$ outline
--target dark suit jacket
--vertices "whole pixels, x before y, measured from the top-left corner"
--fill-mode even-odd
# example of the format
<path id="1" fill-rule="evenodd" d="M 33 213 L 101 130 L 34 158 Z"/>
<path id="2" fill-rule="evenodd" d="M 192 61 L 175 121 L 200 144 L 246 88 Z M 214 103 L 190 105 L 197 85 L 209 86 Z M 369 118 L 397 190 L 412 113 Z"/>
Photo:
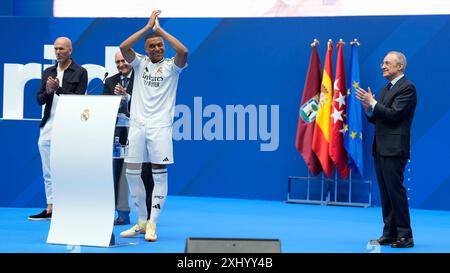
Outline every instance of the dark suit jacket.
<path id="1" fill-rule="evenodd" d="M 389 90 L 383 88 L 379 94 L 377 100 L 378 101 L 373 110 L 373 114 L 368 120 L 375 124 L 375 129 L 374 140 L 372 149 L 373 155 L 378 154 L 382 156 L 400 156 L 410 158 L 410 135 L 412 122 L 417 101 L 416 89 L 413 83 L 404 76 Z"/>
<path id="2" fill-rule="evenodd" d="M 114 75 L 105 80 L 103 95 L 114 95 L 114 89 L 117 83 L 121 83 L 121 73 L 118 73 Z M 132 95 L 133 84 L 134 80 L 134 73 L 135 75 L 134 71 L 131 75 L 127 88 L 127 93 L 131 95 Z M 128 111 L 126 111 L 126 109 L 119 108 L 119 113 L 123 113 L 127 114 L 128 117 L 129 115 L 129 103 L 128 106 Z"/>
<path id="3" fill-rule="evenodd" d="M 86 69 L 77 64 L 72 60 L 71 64 L 64 72 L 62 83 L 62 87 L 59 87 L 56 91 L 56 95 L 65 94 L 84 94 L 87 88 L 88 74 Z M 49 118 L 53 100 L 54 93 L 48 94 L 46 92 L 46 83 L 49 76 L 56 77 L 57 75 L 57 64 L 51 67 L 50 67 L 45 70 L 41 79 L 41 85 L 39 91 L 37 95 L 37 100 L 40 105 L 45 104 L 44 115 L 40 124 L 40 127 L 43 127 Z"/>
<path id="4" fill-rule="evenodd" d="M 105 80 L 104 87 L 103 95 L 115 95 L 114 93 L 114 89 L 117 83 L 121 83 L 121 73 L 118 73 L 114 75 Z M 127 141 L 128 132 L 127 128 L 123 127 L 117 127 L 116 126 L 114 135 L 115 137 L 119 136 L 119 140 L 122 145 L 125 145 Z M 131 99 L 130 102 L 124 107 L 121 105 L 119 108 L 118 112 L 126 114 L 129 118 L 130 114 L 129 113 Z M 131 75 L 127 88 L 127 93 L 132 94 L 134 75 L 134 71 Z"/>

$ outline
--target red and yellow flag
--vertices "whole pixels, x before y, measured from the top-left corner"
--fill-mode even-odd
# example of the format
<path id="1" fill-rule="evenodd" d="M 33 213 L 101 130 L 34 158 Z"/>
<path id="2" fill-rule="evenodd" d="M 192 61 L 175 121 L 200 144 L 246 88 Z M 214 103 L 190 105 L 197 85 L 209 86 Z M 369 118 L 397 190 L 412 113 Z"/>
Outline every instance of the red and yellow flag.
<path id="1" fill-rule="evenodd" d="M 344 140 L 343 136 L 345 132 L 344 129 L 344 124 L 346 124 L 346 89 L 345 70 L 342 46 L 344 42 L 340 41 L 338 44 L 338 53 L 334 86 L 332 106 L 332 113 L 330 117 L 330 144 L 329 146 L 330 156 L 337 168 L 342 178 L 345 179 L 349 176 L 349 170 L 347 153 L 344 147 Z"/>
<path id="2" fill-rule="evenodd" d="M 315 126 L 312 145 L 313 150 L 320 162 L 323 170 L 328 177 L 331 177 L 332 173 L 332 162 L 329 156 L 330 132 L 330 116 L 332 101 L 332 94 L 333 90 L 332 81 L 332 52 L 333 48 L 332 41 L 329 39 L 324 67 L 319 103 L 319 109 L 317 113 Z"/>

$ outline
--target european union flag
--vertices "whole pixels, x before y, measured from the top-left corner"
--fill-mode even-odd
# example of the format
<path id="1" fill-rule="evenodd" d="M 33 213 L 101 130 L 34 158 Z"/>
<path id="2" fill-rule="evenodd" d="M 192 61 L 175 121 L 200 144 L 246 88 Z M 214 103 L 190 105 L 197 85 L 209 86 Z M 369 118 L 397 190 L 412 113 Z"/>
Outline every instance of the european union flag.
<path id="1" fill-rule="evenodd" d="M 349 166 L 363 176 L 363 124 L 362 125 L 363 111 L 362 106 L 359 100 L 357 100 L 355 93 L 355 88 L 359 87 L 360 80 L 359 67 L 359 61 L 358 50 L 359 44 L 356 40 L 351 43 L 352 50 L 351 54 L 350 71 L 347 86 L 347 123 L 344 127 L 344 146 L 347 151 L 349 158 Z"/>

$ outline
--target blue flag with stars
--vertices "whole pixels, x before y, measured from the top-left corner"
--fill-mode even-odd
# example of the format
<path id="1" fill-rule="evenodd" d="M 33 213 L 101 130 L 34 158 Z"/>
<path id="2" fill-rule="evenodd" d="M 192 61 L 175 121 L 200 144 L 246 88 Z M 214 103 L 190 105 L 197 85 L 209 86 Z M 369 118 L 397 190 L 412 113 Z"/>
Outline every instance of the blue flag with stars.
<path id="1" fill-rule="evenodd" d="M 364 168 L 363 167 L 363 123 L 362 125 L 363 111 L 360 101 L 356 97 L 355 92 L 355 88 L 359 87 L 360 80 L 359 67 L 359 60 L 358 51 L 359 43 L 355 41 L 351 43 L 351 54 L 350 71 L 347 86 L 348 87 L 347 92 L 347 123 L 344 127 L 344 145 L 349 157 L 349 165 L 353 170 L 358 172 L 362 177 Z"/>

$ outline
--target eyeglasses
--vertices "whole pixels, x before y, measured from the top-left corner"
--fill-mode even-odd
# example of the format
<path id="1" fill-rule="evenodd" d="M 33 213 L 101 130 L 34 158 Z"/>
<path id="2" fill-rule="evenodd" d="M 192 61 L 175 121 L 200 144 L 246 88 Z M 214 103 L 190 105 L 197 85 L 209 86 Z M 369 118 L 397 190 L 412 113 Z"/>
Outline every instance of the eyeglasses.
<path id="1" fill-rule="evenodd" d="M 387 61 L 380 63 L 380 67 L 383 67 L 385 65 L 386 66 L 390 66 L 394 65 L 394 63 Z M 399 65 L 401 63 L 396 62 L 395 65 Z"/>
<path id="2" fill-rule="evenodd" d="M 126 62 L 125 60 L 118 60 L 114 62 L 117 64 L 123 63 L 127 63 Z"/>

